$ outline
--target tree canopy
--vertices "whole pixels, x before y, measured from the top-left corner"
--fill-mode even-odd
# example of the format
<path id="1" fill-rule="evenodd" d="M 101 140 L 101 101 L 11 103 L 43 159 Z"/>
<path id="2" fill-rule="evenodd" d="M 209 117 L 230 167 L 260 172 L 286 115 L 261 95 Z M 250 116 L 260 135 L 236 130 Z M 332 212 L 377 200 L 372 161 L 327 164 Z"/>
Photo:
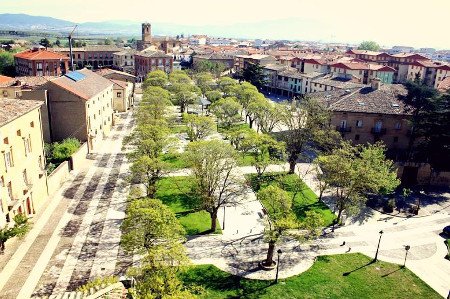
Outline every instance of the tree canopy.
<path id="1" fill-rule="evenodd" d="M 381 50 L 379 44 L 374 41 L 364 41 L 362 42 L 361 42 L 357 49 L 360 50 L 377 51 Z"/>

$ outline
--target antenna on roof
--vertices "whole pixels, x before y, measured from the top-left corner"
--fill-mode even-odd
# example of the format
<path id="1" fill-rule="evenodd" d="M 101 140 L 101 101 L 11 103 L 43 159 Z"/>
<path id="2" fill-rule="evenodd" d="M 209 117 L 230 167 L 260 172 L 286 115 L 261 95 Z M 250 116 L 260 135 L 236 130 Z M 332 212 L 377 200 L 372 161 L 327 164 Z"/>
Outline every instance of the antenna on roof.
<path id="1" fill-rule="evenodd" d="M 75 26 L 71 32 L 68 36 L 69 44 L 70 60 L 70 70 L 73 71 L 74 71 L 73 57 L 72 50 L 72 35 L 73 33 L 76 29 L 78 25 L 75 25 Z"/>

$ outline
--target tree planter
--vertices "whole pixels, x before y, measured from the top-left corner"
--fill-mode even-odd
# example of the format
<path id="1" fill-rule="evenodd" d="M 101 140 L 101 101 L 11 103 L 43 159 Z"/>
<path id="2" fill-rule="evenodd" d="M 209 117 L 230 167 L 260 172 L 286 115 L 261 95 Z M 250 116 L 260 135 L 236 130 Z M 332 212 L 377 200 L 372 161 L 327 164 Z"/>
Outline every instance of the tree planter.
<path id="1" fill-rule="evenodd" d="M 276 262 L 274 261 L 273 260 L 271 265 L 266 265 L 265 261 L 263 261 L 258 263 L 259 267 L 263 270 L 268 271 L 275 269 L 276 266 Z"/>

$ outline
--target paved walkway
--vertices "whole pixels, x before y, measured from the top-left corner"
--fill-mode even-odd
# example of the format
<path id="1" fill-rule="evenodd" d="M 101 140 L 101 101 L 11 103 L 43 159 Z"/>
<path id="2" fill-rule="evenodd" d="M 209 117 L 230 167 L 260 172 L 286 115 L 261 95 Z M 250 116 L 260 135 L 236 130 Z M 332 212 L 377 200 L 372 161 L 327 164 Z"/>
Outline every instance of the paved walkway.
<path id="1" fill-rule="evenodd" d="M 103 276 L 121 274 L 132 261 L 119 247 L 120 235 L 120 225 L 125 215 L 125 205 L 128 192 L 124 182 L 128 166 L 125 155 L 121 150 L 123 137 L 129 134 L 133 127 L 132 112 L 120 114 L 118 123 L 107 138 L 103 142 L 101 148 L 94 154 L 85 169 L 78 173 L 73 173 L 72 177 L 35 218 L 32 229 L 25 238 L 7 247 L 7 254 L 0 261 L 1 270 L 0 277 L 0 298 L 28 298 L 34 295 L 42 296 L 74 290 L 96 276 Z"/>

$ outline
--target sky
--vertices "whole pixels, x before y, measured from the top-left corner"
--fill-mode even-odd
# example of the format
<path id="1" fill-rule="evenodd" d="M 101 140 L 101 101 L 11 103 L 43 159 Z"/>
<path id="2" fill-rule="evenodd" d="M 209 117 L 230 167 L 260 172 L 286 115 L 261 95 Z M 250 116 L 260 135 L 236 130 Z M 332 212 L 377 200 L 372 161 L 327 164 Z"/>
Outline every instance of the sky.
<path id="1" fill-rule="evenodd" d="M 374 1 L 354 0 L 286 0 L 278 1 L 256 0 L 182 0 L 163 1 L 159 0 L 91 0 L 0 0 L 0 13 L 24 13 L 34 15 L 50 16 L 76 22 L 122 20 L 144 21 L 206 26 L 213 25 L 227 26 L 238 23 L 249 23 L 284 20 L 282 28 L 277 27 L 276 31 L 269 28 L 261 31 L 261 38 L 296 38 L 301 39 L 358 43 L 363 40 L 374 40 L 384 46 L 401 45 L 409 45 L 419 47 L 450 48 L 450 38 L 447 37 L 450 17 L 450 0 L 378 0 Z"/>

